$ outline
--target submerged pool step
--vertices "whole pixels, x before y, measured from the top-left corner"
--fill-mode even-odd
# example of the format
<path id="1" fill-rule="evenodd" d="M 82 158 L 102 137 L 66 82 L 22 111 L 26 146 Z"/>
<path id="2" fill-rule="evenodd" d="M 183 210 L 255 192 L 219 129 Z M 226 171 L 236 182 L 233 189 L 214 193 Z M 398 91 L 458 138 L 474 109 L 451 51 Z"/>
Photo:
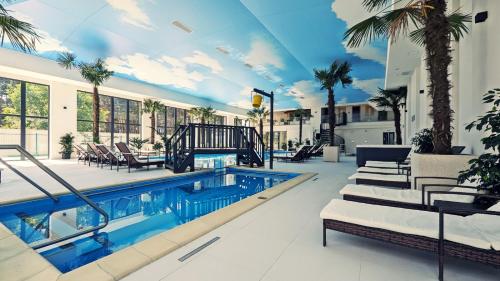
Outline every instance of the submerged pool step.
<path id="1" fill-rule="evenodd" d="M 191 251 L 186 254 L 178 259 L 178 261 L 183 262 L 201 251 L 209 246 L 221 238 L 217 236 L 215 237 L 203 244 Z"/>

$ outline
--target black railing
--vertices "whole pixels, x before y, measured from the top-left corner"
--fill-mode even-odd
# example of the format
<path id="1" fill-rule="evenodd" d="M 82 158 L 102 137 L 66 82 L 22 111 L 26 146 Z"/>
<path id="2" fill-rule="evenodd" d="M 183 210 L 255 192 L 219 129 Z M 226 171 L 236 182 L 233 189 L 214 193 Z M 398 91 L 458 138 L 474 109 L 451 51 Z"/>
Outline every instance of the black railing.
<path id="1" fill-rule="evenodd" d="M 96 204 L 66 181 L 50 169 L 19 145 L 0 145 L 0 150 L 17 150 L 24 158 L 29 160 L 46 173 L 52 178 L 90 206 L 104 217 L 104 223 L 91 228 L 46 242 L 37 244 L 32 247 L 34 249 L 39 249 L 45 247 L 67 240 L 99 230 L 107 226 L 109 221 L 109 217 L 107 213 Z M 15 168 L 8 163 L 4 159 L 0 158 L 0 162 L 15 173 L 53 200 L 54 202 L 58 202 L 58 198 L 53 195 L 20 171 Z"/>
<path id="2" fill-rule="evenodd" d="M 235 126 L 192 123 L 188 125 L 181 125 L 167 143 L 166 156 L 166 163 L 172 167 L 175 172 L 182 172 L 189 166 L 194 170 L 194 154 L 199 153 L 230 154 L 229 153 L 247 156 L 251 164 L 263 165 L 265 148 L 263 140 L 254 127 Z"/>

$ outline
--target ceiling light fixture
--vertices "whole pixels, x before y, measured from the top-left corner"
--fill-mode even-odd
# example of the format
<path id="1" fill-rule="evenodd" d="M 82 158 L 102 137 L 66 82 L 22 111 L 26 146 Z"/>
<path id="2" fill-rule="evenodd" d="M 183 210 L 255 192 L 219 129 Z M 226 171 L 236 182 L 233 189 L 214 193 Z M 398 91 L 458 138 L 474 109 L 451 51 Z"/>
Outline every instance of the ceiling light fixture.
<path id="1" fill-rule="evenodd" d="M 188 33 L 191 33 L 192 31 L 192 29 L 188 27 L 184 24 L 182 22 L 175 20 L 177 21 L 173 21 L 172 24 L 178 28 Z"/>
<path id="2" fill-rule="evenodd" d="M 250 63 L 245 63 L 244 65 L 249 68 L 253 68 L 253 65 L 249 64 Z"/>

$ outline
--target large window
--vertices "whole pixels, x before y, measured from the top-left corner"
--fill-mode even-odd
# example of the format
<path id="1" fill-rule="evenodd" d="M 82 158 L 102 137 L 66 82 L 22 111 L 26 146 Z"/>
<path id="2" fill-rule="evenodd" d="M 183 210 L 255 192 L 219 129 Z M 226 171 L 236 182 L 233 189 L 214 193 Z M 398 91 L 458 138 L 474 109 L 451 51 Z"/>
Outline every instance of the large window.
<path id="1" fill-rule="evenodd" d="M 100 115 L 99 122 L 100 138 L 100 142 L 112 147 L 117 142 L 128 142 L 130 138 L 141 136 L 141 103 L 137 101 L 103 95 L 99 95 Z M 78 131 L 77 142 L 92 142 L 93 112 L 93 97 L 92 93 L 77 91 L 77 104 L 78 108 L 77 119 L 77 129 Z"/>
<path id="2" fill-rule="evenodd" d="M 156 124 L 158 133 L 161 135 L 166 135 L 166 137 L 170 137 L 180 125 L 184 125 L 189 124 L 190 118 L 188 115 L 188 110 L 167 106 L 165 107 L 157 113 L 157 120 Z"/>
<path id="3" fill-rule="evenodd" d="M 47 157 L 49 148 L 48 141 L 49 113 L 49 86 L 4 78 L 0 78 L 0 144 L 16 144 L 20 145 L 26 149 L 32 154 L 38 157 Z M 18 156 L 18 152 L 6 151 L 1 151 L 0 156 Z"/>

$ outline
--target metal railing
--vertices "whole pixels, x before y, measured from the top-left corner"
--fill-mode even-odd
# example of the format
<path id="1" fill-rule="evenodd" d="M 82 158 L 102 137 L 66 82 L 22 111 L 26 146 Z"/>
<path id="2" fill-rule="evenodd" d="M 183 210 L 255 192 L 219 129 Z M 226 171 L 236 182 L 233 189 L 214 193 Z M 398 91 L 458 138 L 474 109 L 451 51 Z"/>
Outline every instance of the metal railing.
<path id="1" fill-rule="evenodd" d="M 90 206 L 104 217 L 104 223 L 91 228 L 46 242 L 34 245 L 32 248 L 36 250 L 48 246 L 86 234 L 97 231 L 107 226 L 109 222 L 109 217 L 107 213 L 96 204 L 66 181 L 38 160 L 21 146 L 17 145 L 0 145 L 0 150 L 16 150 L 23 156 L 30 161 L 71 192 Z M 0 162 L 19 176 L 31 184 L 50 198 L 55 202 L 59 202 L 58 198 L 53 195 L 20 171 L 9 164 L 4 159 L 0 158 Z"/>

